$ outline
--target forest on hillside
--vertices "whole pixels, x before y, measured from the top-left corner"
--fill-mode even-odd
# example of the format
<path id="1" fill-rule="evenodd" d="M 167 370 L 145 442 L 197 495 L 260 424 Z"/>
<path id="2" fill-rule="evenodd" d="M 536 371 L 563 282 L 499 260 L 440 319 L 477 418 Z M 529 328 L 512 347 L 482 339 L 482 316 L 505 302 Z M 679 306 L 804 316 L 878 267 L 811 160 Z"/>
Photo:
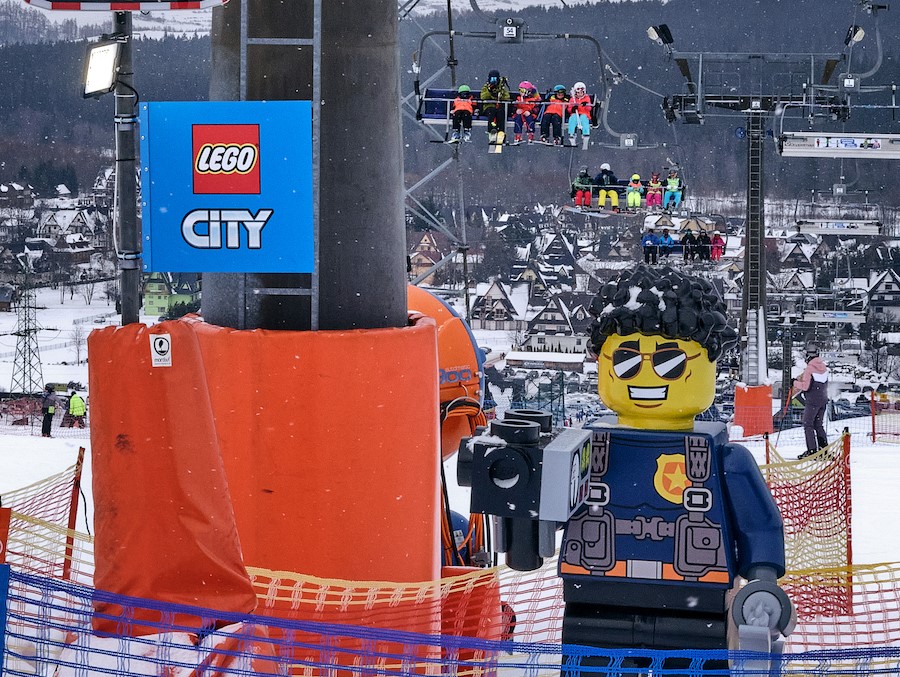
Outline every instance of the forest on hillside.
<path id="1" fill-rule="evenodd" d="M 745 192 L 747 142 L 738 134 L 746 122 L 742 114 L 708 109 L 704 125 L 667 124 L 660 107 L 663 97 L 686 93 L 685 80 L 663 48 L 646 38 L 647 26 L 668 24 L 679 52 L 843 53 L 836 73 L 876 71 L 863 82 L 884 88 L 854 97 L 854 103 L 880 108 L 854 107 L 844 131 L 900 132 L 900 124 L 887 87 L 900 80 L 900 46 L 890 38 L 900 33 L 900 10 L 866 14 L 858 0 L 667 0 L 637 0 L 545 9 L 529 8 L 515 14 L 526 22 L 530 38 L 522 45 L 499 45 L 492 39 L 459 37 L 455 42 L 457 82 L 479 88 L 491 68 L 501 69 L 514 88 L 521 79 L 529 79 L 542 90 L 583 80 L 594 94 L 610 86 L 607 126 L 612 132 L 637 134 L 642 150 L 619 150 L 617 138 L 601 126 L 591 133 L 595 143 L 586 152 L 529 147 L 508 148 L 502 155 L 487 155 L 483 136 L 461 150 L 467 202 L 479 204 L 519 204 L 567 200 L 570 179 L 583 164 L 595 173 L 602 162 L 609 162 L 621 179 L 636 172 L 644 176 L 678 162 L 690 194 L 738 196 Z M 91 183 L 99 167 L 110 164 L 114 145 L 112 96 L 86 100 L 78 93 L 86 42 L 48 29 L 45 16 L 31 11 L 26 19 L 11 0 L 0 0 L 0 181 L 29 179 L 42 164 L 41 176 L 54 177 L 71 165 L 81 186 Z M 167 36 L 160 40 L 135 40 L 135 83 L 142 101 L 207 99 L 210 73 L 210 39 Z M 790 198 L 828 190 L 838 181 L 868 192 L 868 200 L 898 205 L 891 162 L 784 159 L 777 155 L 774 142 L 765 146 L 766 195 Z M 414 116 L 412 63 L 425 31 L 447 31 L 447 14 L 411 16 L 400 23 L 401 94 L 411 97 L 412 105 L 403 107 L 408 185 L 418 181 L 451 155 L 451 147 L 434 143 Z M 758 61 L 745 73 L 707 73 L 709 77 L 752 93 L 782 88 L 789 77 L 796 86 L 798 73 L 762 67 Z M 491 17 L 471 11 L 467 1 L 454 1 L 453 30 L 491 34 L 496 27 Z M 437 34 L 419 53 L 422 82 L 446 65 L 448 40 Z M 418 196 L 440 203 L 457 199 L 455 172 L 447 172 L 431 180 Z M 863 25 L 868 36 L 851 50 L 844 47 L 844 35 L 851 24 Z M 549 37 L 567 34 L 589 35 L 601 43 L 601 59 L 589 40 Z M 883 35 L 883 59 L 877 64 L 875 19 Z M 448 69 L 434 79 L 434 86 L 450 86 Z M 788 118 L 794 130 L 809 128 L 805 118 Z M 21 37 L 15 44 L 8 44 L 17 26 Z"/>
<path id="2" fill-rule="evenodd" d="M 114 150 L 113 95 L 107 95 L 98 99 L 83 99 L 80 89 L 85 48 L 85 42 L 62 41 L 51 43 L 23 43 L 0 47 L 0 181 L 26 181 L 39 189 L 43 188 L 41 176 L 57 177 L 57 169 L 72 167 L 80 187 L 90 186 L 100 168 L 111 164 Z M 159 40 L 135 40 L 134 49 L 135 86 L 142 101 L 181 100 L 185 102 L 208 99 L 210 42 L 208 38 L 187 38 L 170 36 Z"/>

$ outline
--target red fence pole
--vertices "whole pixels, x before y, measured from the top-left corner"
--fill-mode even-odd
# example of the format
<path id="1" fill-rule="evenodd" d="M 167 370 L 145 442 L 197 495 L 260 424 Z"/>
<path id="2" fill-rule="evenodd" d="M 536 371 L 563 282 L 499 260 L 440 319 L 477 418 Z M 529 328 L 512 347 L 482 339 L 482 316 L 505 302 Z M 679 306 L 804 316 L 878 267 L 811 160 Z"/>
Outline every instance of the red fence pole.
<path id="1" fill-rule="evenodd" d="M 80 446 L 74 474 L 71 497 L 64 558 L 62 576 L 63 580 L 69 580 L 71 574 L 72 560 L 74 553 L 74 532 L 76 527 L 78 503 L 80 491 L 80 485 L 85 451 L 84 447 Z"/>
<path id="2" fill-rule="evenodd" d="M 872 442 L 875 443 L 876 441 L 876 425 L 875 421 L 876 411 L 874 394 L 874 390 L 870 392 L 870 399 L 871 423 L 872 433 L 871 431 Z"/>

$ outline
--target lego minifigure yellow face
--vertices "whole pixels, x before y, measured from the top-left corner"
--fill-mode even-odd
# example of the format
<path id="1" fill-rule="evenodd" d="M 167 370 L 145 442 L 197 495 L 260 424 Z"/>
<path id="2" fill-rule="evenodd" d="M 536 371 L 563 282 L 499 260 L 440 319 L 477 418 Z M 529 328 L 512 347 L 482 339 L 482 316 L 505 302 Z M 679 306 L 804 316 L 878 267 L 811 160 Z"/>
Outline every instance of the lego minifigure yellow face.
<path id="1" fill-rule="evenodd" d="M 643 429 L 688 430 L 693 428 L 694 417 L 708 408 L 713 402 L 715 391 L 715 362 L 709 359 L 707 349 L 694 341 L 669 339 L 662 336 L 635 333 L 625 336 L 613 334 L 603 342 L 598 360 L 598 389 L 601 400 L 618 415 L 619 423 L 624 426 Z"/>

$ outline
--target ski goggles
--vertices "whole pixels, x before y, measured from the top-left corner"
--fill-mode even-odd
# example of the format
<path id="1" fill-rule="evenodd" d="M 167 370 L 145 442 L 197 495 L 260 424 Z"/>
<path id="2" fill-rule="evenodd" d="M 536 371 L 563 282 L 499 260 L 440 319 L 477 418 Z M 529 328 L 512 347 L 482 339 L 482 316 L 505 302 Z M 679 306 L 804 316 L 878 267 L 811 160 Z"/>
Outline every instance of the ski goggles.
<path id="1" fill-rule="evenodd" d="M 688 360 L 694 359 L 699 356 L 699 352 L 692 356 L 688 356 L 685 351 L 677 347 L 662 347 L 651 353 L 643 353 L 635 348 L 621 347 L 613 351 L 611 359 L 614 373 L 620 380 L 629 380 L 634 378 L 640 373 L 644 360 L 649 360 L 655 374 L 665 380 L 677 380 L 683 376 L 686 370 Z"/>

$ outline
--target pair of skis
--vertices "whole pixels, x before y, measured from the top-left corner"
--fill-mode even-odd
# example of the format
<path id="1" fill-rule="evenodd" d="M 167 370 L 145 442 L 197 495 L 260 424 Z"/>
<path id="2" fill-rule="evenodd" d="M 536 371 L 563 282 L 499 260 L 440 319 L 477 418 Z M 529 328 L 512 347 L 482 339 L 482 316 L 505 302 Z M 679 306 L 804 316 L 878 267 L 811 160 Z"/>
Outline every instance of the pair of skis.
<path id="1" fill-rule="evenodd" d="M 501 130 L 502 131 L 489 132 L 489 141 L 488 152 L 494 154 L 502 153 L 503 146 L 505 145 L 505 140 L 506 136 L 505 132 Z"/>
<path id="2" fill-rule="evenodd" d="M 567 143 L 557 143 L 546 141 L 535 140 L 534 143 L 542 145 L 554 147 L 559 148 L 571 148 L 579 146 L 573 143 L 565 144 Z M 586 137 L 582 137 L 581 150 L 587 150 L 589 146 L 590 137 Z"/>

